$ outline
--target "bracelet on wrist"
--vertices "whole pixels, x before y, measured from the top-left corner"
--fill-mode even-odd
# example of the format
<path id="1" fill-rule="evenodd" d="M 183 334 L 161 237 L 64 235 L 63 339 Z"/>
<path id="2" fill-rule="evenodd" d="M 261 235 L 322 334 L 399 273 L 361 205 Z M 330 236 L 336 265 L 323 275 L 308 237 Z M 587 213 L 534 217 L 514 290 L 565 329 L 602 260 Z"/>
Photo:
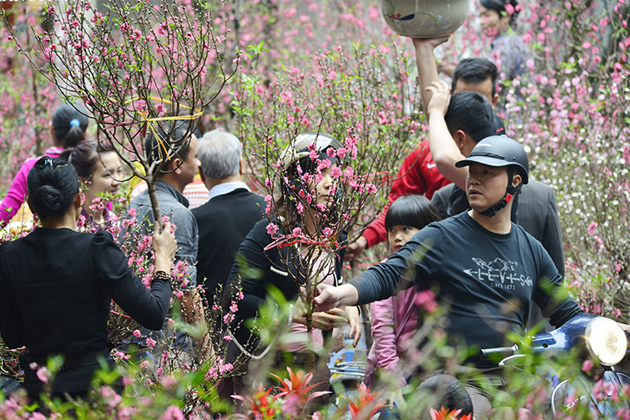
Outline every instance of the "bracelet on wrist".
<path id="1" fill-rule="evenodd" d="M 171 274 L 161 270 L 159 271 L 155 271 L 153 276 L 153 280 L 162 280 L 170 282 L 172 279 L 172 278 Z"/>

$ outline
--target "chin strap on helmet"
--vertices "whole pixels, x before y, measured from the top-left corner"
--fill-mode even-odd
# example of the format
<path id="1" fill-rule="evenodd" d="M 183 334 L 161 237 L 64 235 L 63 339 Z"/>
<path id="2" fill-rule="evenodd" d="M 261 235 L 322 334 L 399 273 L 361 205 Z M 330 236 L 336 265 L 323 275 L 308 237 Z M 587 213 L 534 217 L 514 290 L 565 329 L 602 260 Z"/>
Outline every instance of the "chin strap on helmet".
<path id="1" fill-rule="evenodd" d="M 509 165 L 508 170 L 508 186 L 506 190 L 506 193 L 502 199 L 502 200 L 497 203 L 489 208 L 479 213 L 484 216 L 489 217 L 489 218 L 495 216 L 497 212 L 504 208 L 519 192 L 521 190 L 523 183 L 519 183 L 515 188 L 512 184 L 514 173 L 514 167 Z"/>

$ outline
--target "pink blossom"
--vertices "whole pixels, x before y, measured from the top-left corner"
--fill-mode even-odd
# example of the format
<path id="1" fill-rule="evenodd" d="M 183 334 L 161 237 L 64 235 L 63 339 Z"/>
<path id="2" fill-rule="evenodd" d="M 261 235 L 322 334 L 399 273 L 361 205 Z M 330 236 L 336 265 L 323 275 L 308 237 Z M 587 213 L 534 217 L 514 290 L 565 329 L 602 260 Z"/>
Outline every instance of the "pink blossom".
<path id="1" fill-rule="evenodd" d="M 182 412 L 180 408 L 174 405 L 170 405 L 164 412 L 162 416 L 161 415 L 160 420 L 185 420 L 184 414 Z"/>
<path id="2" fill-rule="evenodd" d="M 352 167 L 347 167 L 344 171 L 344 176 L 347 178 L 349 178 L 353 176 L 354 175 L 354 171 Z"/>
<path id="3" fill-rule="evenodd" d="M 302 232 L 301 228 L 297 227 L 293 229 L 292 234 L 295 236 L 299 236 L 303 233 Z"/>
<path id="4" fill-rule="evenodd" d="M 357 138 L 354 136 L 350 136 L 345 139 L 345 145 L 347 149 L 351 149 L 356 146 L 357 142 Z"/>
<path id="5" fill-rule="evenodd" d="M 582 366 L 582 370 L 585 372 L 589 372 L 592 369 L 594 364 L 593 363 L 591 360 L 587 359 L 583 362 Z"/>
<path id="6" fill-rule="evenodd" d="M 435 295 L 433 291 L 429 289 L 430 290 L 425 290 L 417 293 L 415 301 L 416 305 L 422 307 L 426 311 L 430 313 L 434 312 L 438 306 L 435 300 Z"/>
<path id="7" fill-rule="evenodd" d="M 165 389 L 173 388 L 177 385 L 178 381 L 177 380 L 174 376 L 171 375 L 163 377 L 160 381 L 160 382 Z"/>
<path id="8" fill-rule="evenodd" d="M 222 375 L 233 370 L 233 365 L 230 363 L 223 364 L 223 363 L 220 357 L 218 360 L 219 364 L 219 371 Z"/>
<path id="9" fill-rule="evenodd" d="M 51 375 L 50 371 L 45 367 L 40 367 L 42 368 L 37 369 L 36 374 L 39 380 L 45 383 L 48 383 L 49 379 L 50 379 Z"/>
<path id="10" fill-rule="evenodd" d="M 218 372 L 216 367 L 215 366 L 211 366 L 207 372 L 205 376 L 206 381 L 209 381 L 218 377 Z"/>
<path id="11" fill-rule="evenodd" d="M 141 337 L 141 332 L 137 329 L 133 331 L 133 335 L 138 338 Z"/>
<path id="12" fill-rule="evenodd" d="M 278 233 L 279 229 L 277 225 L 273 223 L 269 223 L 266 228 L 268 234 L 270 235 L 274 235 Z"/>
<path id="13" fill-rule="evenodd" d="M 590 235 L 595 235 L 597 226 L 598 226 L 598 223 L 594 222 L 593 222 L 588 226 L 587 230 Z"/>
<path id="14" fill-rule="evenodd" d="M 293 98 L 292 91 L 286 91 L 281 93 L 281 97 L 282 101 L 286 102 L 289 106 L 293 106 L 294 104 Z"/>
<path id="15" fill-rule="evenodd" d="M 328 168 L 332 165 L 331 161 L 327 159 L 322 159 L 324 160 L 319 160 L 317 163 L 317 170 L 320 171 L 321 171 Z"/>
<path id="16" fill-rule="evenodd" d="M 342 169 L 337 166 L 336 166 L 331 169 L 331 176 L 336 179 L 337 178 L 339 178 L 342 174 Z"/>

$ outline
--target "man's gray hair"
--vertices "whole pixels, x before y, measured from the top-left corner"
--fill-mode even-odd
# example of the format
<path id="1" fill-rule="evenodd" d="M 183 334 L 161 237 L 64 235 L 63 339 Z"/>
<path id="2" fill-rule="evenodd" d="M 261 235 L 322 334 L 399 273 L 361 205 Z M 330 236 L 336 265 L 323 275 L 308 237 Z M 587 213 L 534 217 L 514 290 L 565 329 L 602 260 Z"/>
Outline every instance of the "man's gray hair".
<path id="1" fill-rule="evenodd" d="M 198 158 L 201 163 L 201 169 L 204 175 L 210 179 L 220 179 L 239 174 L 240 162 L 243 146 L 237 137 L 230 133 L 218 130 L 213 130 L 205 133 L 199 141 L 199 145 Z"/>

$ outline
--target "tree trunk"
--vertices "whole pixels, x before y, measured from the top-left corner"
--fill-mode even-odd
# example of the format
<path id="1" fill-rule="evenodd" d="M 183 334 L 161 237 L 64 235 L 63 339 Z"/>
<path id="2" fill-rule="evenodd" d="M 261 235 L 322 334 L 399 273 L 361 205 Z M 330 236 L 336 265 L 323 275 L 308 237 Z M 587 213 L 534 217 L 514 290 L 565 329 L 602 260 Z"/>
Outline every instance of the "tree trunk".
<path id="1" fill-rule="evenodd" d="M 158 234 L 160 233 L 162 228 L 161 218 L 161 214 L 157 198 L 155 186 L 155 179 L 152 175 L 147 175 L 146 182 L 147 182 L 148 192 L 153 212 L 154 218 L 154 228 Z"/>

